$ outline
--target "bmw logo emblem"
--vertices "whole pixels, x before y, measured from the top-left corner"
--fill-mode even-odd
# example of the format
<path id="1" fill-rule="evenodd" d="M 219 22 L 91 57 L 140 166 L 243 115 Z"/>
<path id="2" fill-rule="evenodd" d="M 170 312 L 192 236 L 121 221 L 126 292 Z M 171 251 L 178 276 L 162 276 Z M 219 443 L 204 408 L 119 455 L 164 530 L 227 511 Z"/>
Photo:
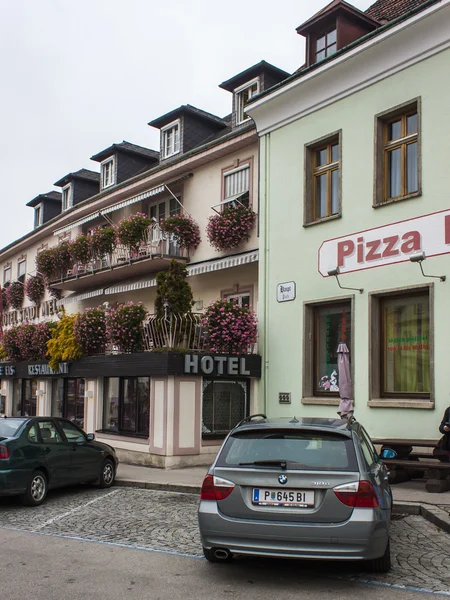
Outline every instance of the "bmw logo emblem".
<path id="1" fill-rule="evenodd" d="M 278 479 L 279 483 L 283 485 L 287 483 L 288 479 L 286 475 L 282 474 L 278 476 Z"/>

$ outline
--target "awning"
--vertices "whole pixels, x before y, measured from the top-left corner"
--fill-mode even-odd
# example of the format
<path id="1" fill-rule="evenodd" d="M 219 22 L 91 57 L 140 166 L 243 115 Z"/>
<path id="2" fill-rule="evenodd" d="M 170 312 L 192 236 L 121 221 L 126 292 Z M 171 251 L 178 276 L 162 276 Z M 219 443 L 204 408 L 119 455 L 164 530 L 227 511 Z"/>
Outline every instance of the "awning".
<path id="1" fill-rule="evenodd" d="M 165 187 L 186 179 L 192 176 L 192 174 L 188 174 L 184 176 L 147 190 L 147 191 L 119 202 L 98 210 L 61 228 L 55 230 L 53 235 L 58 236 L 77 227 L 95 219 L 101 216 L 121 209 L 132 204 L 140 202 L 148 198 L 159 194 L 165 191 Z"/>
<path id="2" fill-rule="evenodd" d="M 81 294 L 77 294 L 68 296 L 57 301 L 57 306 L 64 306 L 71 303 L 80 301 L 103 295 L 105 289 L 100 289 L 92 291 Z"/>

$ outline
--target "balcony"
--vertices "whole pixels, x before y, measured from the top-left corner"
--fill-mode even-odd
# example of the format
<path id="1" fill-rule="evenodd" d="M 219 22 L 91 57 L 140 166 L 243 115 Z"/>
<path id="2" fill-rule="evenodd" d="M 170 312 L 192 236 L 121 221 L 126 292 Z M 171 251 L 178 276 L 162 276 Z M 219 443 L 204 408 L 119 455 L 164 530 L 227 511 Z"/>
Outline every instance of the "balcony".
<path id="1" fill-rule="evenodd" d="M 76 263 L 63 274 L 60 279 L 50 281 L 52 287 L 63 290 L 74 291 L 84 290 L 94 286 L 99 287 L 107 287 L 121 280 L 159 272 L 167 269 L 170 260 L 174 259 L 181 262 L 189 262 L 188 251 L 182 248 L 169 237 L 160 237 L 156 240 L 143 241 L 137 251 L 131 251 L 127 246 L 117 245 L 111 254 L 101 259 L 94 259 L 85 264 Z"/>

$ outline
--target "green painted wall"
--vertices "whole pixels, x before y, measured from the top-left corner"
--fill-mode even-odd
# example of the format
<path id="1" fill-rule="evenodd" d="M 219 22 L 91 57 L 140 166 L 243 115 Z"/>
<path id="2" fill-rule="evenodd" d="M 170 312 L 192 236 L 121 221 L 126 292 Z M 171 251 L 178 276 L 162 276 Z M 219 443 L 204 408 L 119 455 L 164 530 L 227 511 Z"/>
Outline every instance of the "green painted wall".
<path id="1" fill-rule="evenodd" d="M 261 170 L 260 193 L 261 197 L 260 280 L 259 310 L 261 325 L 260 340 L 264 358 L 264 378 L 261 384 L 261 410 L 265 407 L 269 415 L 336 416 L 337 407 L 302 405 L 303 333 L 303 302 L 343 296 L 349 293 L 339 289 L 334 278 L 323 278 L 317 271 L 317 250 L 324 240 L 450 208 L 450 79 L 447 75 L 450 62 L 450 51 L 445 51 L 348 97 L 262 137 L 260 150 Z M 437 428 L 444 410 L 450 402 L 450 254 L 428 259 L 424 264 L 425 272 L 449 277 L 445 284 L 434 279 L 435 357 L 435 408 L 431 410 L 404 408 L 375 408 L 367 406 L 369 391 L 369 292 L 423 284 L 428 281 L 421 276 L 419 266 L 409 262 L 341 275 L 341 284 L 365 289 L 364 294 L 355 293 L 355 339 L 354 366 L 355 416 L 365 424 L 372 436 L 438 437 Z M 421 96 L 422 108 L 422 196 L 373 209 L 374 145 L 374 115 Z M 342 129 L 342 218 L 307 228 L 303 228 L 304 144 Z M 277 303 L 276 284 L 292 280 L 297 283 L 297 296 L 294 302 Z M 292 392 L 292 405 L 278 405 L 278 392 Z"/>

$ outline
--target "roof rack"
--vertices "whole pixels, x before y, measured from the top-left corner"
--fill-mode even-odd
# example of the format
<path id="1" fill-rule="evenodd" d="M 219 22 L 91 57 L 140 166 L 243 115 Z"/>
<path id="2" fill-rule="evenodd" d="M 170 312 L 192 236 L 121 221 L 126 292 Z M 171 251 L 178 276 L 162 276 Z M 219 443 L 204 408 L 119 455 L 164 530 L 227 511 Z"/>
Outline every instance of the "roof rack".
<path id="1" fill-rule="evenodd" d="M 240 426 L 245 423 L 250 422 L 254 419 L 258 417 L 262 419 L 267 419 L 267 417 L 265 414 L 261 413 L 257 413 L 244 418 L 235 426 L 235 428 Z"/>

